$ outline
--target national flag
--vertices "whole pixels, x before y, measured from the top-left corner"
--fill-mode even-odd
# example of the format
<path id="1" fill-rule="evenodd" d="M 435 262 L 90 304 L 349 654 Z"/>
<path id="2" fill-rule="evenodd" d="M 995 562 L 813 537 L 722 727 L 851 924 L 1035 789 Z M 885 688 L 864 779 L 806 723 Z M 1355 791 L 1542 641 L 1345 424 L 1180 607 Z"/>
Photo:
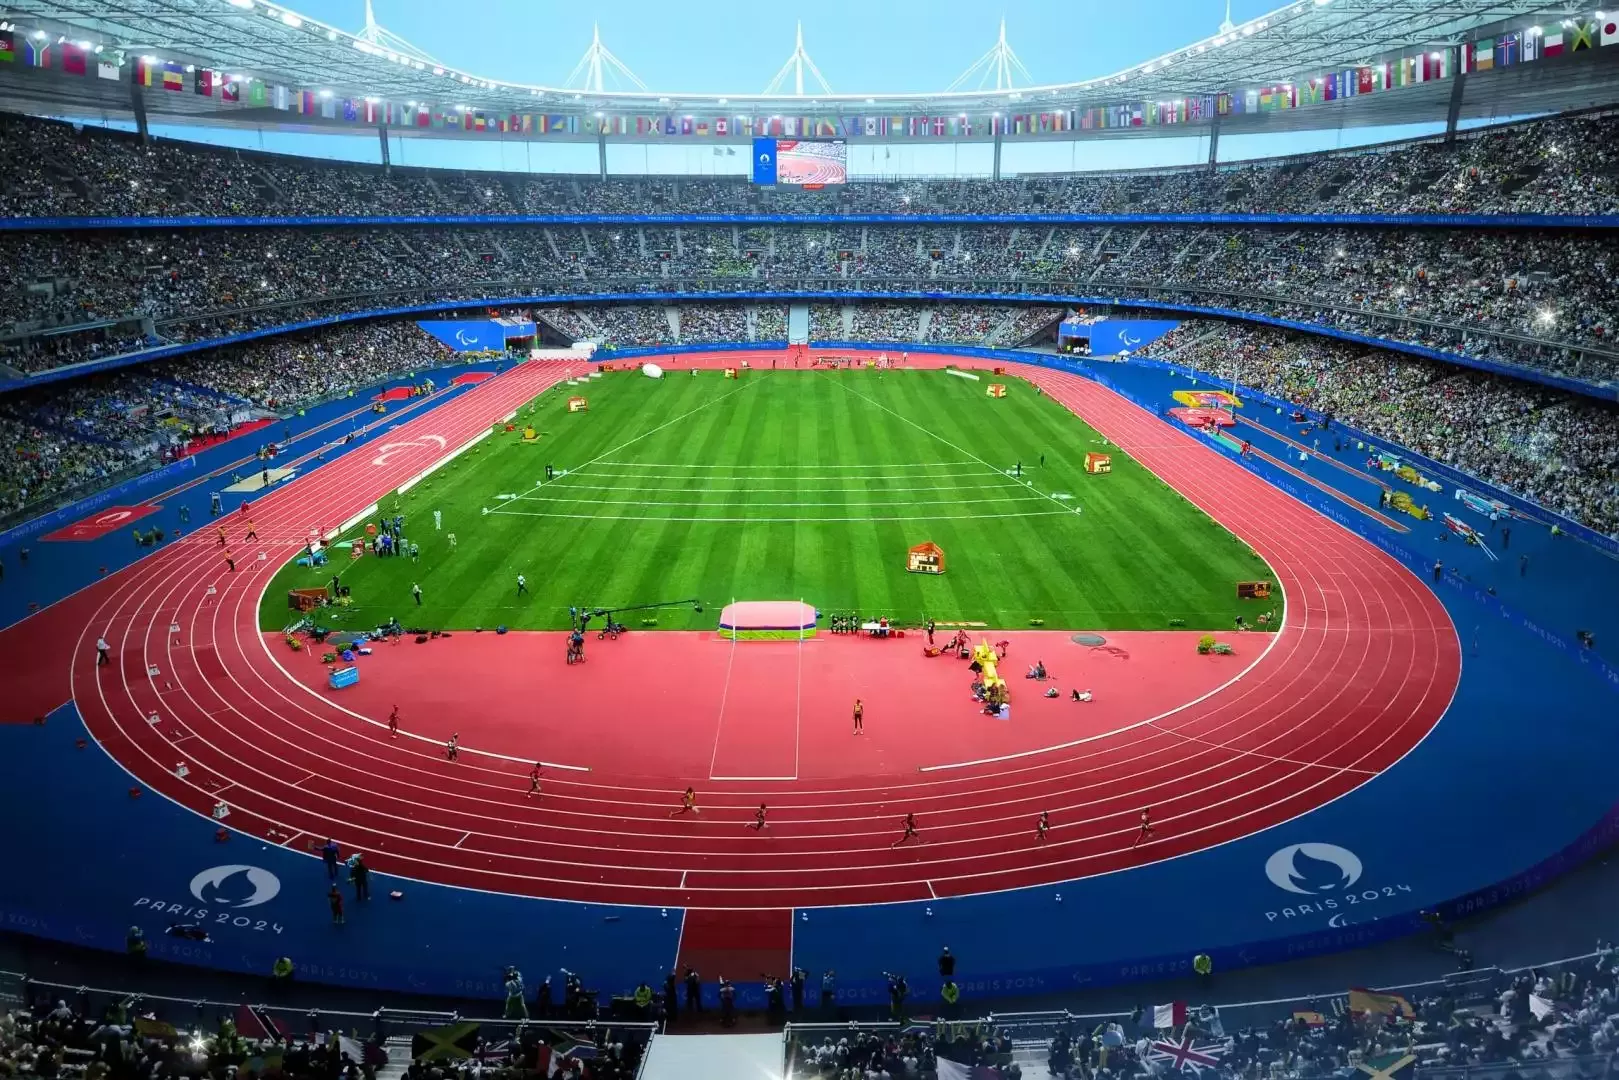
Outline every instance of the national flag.
<path id="1" fill-rule="evenodd" d="M 270 97 L 270 89 L 267 84 L 259 80 L 255 80 L 248 86 L 247 105 L 258 107 L 267 107 Z"/>
<path id="2" fill-rule="evenodd" d="M 335 1034 L 336 1049 L 340 1055 L 347 1055 L 351 1061 L 358 1065 L 382 1066 L 388 1064 L 389 1058 L 385 1047 L 371 1042 L 363 1042 L 353 1037 Z"/>
<path id="3" fill-rule="evenodd" d="M 730 126 L 729 119 L 725 117 L 719 117 L 714 120 L 714 134 L 718 137 L 724 137 L 730 135 Z"/>
<path id="4" fill-rule="evenodd" d="M 1605 46 L 1619 44 L 1619 17 L 1612 15 L 1605 15 L 1600 27 L 1600 45 Z"/>
<path id="5" fill-rule="evenodd" d="M 291 93 L 288 87 L 280 85 L 272 87 L 271 96 L 271 104 L 274 109 L 287 112 L 291 106 Z"/>
<path id="6" fill-rule="evenodd" d="M 936 1074 L 939 1080 L 999 1080 L 1001 1073 L 996 1069 L 985 1065 L 971 1066 L 941 1057 L 936 1059 Z"/>
<path id="7" fill-rule="evenodd" d="M 360 106 L 365 103 L 349 99 L 343 99 L 341 103 L 341 111 L 342 119 L 347 122 L 355 122 L 359 119 L 360 113 Z"/>
<path id="8" fill-rule="evenodd" d="M 597 1057 L 598 1049 L 595 1043 L 577 1038 L 569 1032 L 556 1029 L 545 1028 L 538 1032 L 543 1041 L 537 1048 L 536 1072 L 543 1077 L 552 1077 L 563 1071 L 565 1061 L 590 1061 Z"/>
<path id="9" fill-rule="evenodd" d="M 181 64 L 171 61 L 163 63 L 161 75 L 161 85 L 164 90 L 178 92 L 184 89 L 183 68 Z"/>
<path id="10" fill-rule="evenodd" d="M 24 55 L 26 64 L 33 67 L 46 68 L 50 67 L 51 60 L 50 51 L 50 44 L 48 40 L 43 40 L 32 37 L 24 37 L 25 50 Z"/>
<path id="11" fill-rule="evenodd" d="M 379 103 L 368 100 L 364 102 L 364 119 L 367 124 L 374 124 L 379 122 Z"/>
<path id="12" fill-rule="evenodd" d="M 1492 37 L 1474 42 L 1475 70 L 1480 71 L 1492 70 L 1495 65 L 1495 41 Z"/>
<path id="13" fill-rule="evenodd" d="M 1415 1075 L 1414 1065 L 1417 1059 L 1410 1053 L 1395 1052 L 1373 1057 L 1357 1065 L 1358 1069 L 1374 1080 L 1408 1080 Z"/>
<path id="14" fill-rule="evenodd" d="M 1542 36 L 1539 28 L 1535 27 L 1524 31 L 1522 35 L 1521 54 L 1522 61 L 1526 63 L 1533 62 L 1539 58 Z"/>
<path id="15" fill-rule="evenodd" d="M 1311 1011 L 1294 1011 L 1291 1016 L 1294 1021 L 1310 1028 L 1321 1028 L 1327 1025 L 1326 1017 L 1319 1012 Z"/>
<path id="16" fill-rule="evenodd" d="M 221 88 L 221 96 L 223 101 L 230 102 L 239 103 L 241 99 L 240 84 L 235 81 L 226 81 Z"/>
<path id="17" fill-rule="evenodd" d="M 14 62 L 16 55 L 16 43 L 13 34 L 9 31 L 0 31 L 0 62 Z"/>
<path id="18" fill-rule="evenodd" d="M 196 94 L 203 96 L 212 96 L 218 82 L 218 73 L 208 69 L 198 69 L 194 74 L 193 87 Z"/>
<path id="19" fill-rule="evenodd" d="M 317 109 L 317 102 L 316 95 L 310 91 L 293 91 L 292 96 L 294 110 L 303 115 L 314 115 Z"/>
<path id="20" fill-rule="evenodd" d="M 236 1011 L 234 1021 L 238 1036 L 250 1039 L 279 1039 L 285 1036 L 286 1032 L 273 1017 L 266 1008 L 261 1006 L 239 1005 Z"/>
<path id="21" fill-rule="evenodd" d="M 1561 26 L 1557 26 L 1545 32 L 1542 38 L 1541 53 L 1542 57 L 1551 57 L 1559 55 L 1564 51 L 1564 45 L 1563 34 Z"/>
<path id="22" fill-rule="evenodd" d="M 1473 44 L 1469 42 L 1463 42 L 1458 47 L 1458 69 L 1461 74 L 1467 74 L 1476 70 L 1474 58 Z"/>
<path id="23" fill-rule="evenodd" d="M 1154 1013 L 1153 1026 L 1159 1029 L 1170 1029 L 1179 1027 L 1185 1024 L 1187 1020 L 1187 1009 L 1186 1002 L 1177 1002 L 1167 1003 L 1154 1006 Z"/>
<path id="24" fill-rule="evenodd" d="M 1351 1012 L 1390 1015 L 1398 1014 L 1409 1019 L 1415 1019 L 1415 1012 L 1408 1000 L 1402 994 L 1377 992 L 1361 988 L 1351 988 L 1348 995 L 1348 1005 Z"/>
<path id="25" fill-rule="evenodd" d="M 1219 1042 L 1196 1043 L 1193 1033 L 1187 1030 L 1178 1041 L 1171 1039 L 1160 1039 L 1153 1042 L 1147 1056 L 1150 1060 L 1163 1063 L 1172 1069 L 1200 1074 L 1205 1069 L 1218 1069 L 1221 1064 L 1220 1059 L 1227 1053 L 1227 1046 Z"/>
<path id="26" fill-rule="evenodd" d="M 412 1036 L 412 1059 L 419 1062 L 463 1060 L 471 1057 L 478 1043 L 480 1025 L 476 1022 L 464 1021 L 459 1023 L 420 1031 Z"/>
<path id="27" fill-rule="evenodd" d="M 97 67 L 97 78 L 115 81 L 119 79 L 121 74 L 119 64 L 110 62 L 98 62 Z"/>
<path id="28" fill-rule="evenodd" d="M 1510 33 L 1502 35 L 1498 40 L 1496 47 L 1496 61 L 1497 67 L 1503 67 L 1515 65 L 1519 60 L 1520 39 L 1518 33 Z"/>
<path id="29" fill-rule="evenodd" d="M 414 119 L 415 126 L 419 128 L 426 128 L 431 127 L 432 121 L 432 116 L 431 111 L 425 104 L 417 107 Z"/>
<path id="30" fill-rule="evenodd" d="M 1570 30 L 1568 46 L 1569 52 L 1592 48 L 1597 27 L 1594 22 L 1580 22 L 1570 24 Z"/>
<path id="31" fill-rule="evenodd" d="M 87 50 L 71 42 L 62 44 L 62 57 L 61 68 L 65 73 L 82 76 L 86 74 L 87 66 Z"/>
<path id="32" fill-rule="evenodd" d="M 1529 998 L 1529 1004 L 1532 1014 L 1538 1019 L 1545 1019 L 1555 1011 L 1554 1003 L 1550 1000 L 1539 995 L 1531 994 Z"/>

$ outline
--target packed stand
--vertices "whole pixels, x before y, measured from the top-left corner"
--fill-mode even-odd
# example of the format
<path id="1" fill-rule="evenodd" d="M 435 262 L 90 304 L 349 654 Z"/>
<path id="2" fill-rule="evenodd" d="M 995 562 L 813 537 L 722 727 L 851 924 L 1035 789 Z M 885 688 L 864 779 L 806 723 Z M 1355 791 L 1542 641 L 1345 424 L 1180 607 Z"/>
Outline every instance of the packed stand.
<path id="1" fill-rule="evenodd" d="M 591 337 L 605 347 L 648 347 L 672 343 L 675 337 L 670 324 L 668 308 L 661 306 L 639 306 L 629 305 L 605 307 L 593 310 L 590 317 L 597 330 Z"/>
<path id="2" fill-rule="evenodd" d="M 405 319 L 354 324 L 284 336 L 188 355 L 153 366 L 57 383 L 0 396 L 0 442 L 7 448 L 0 457 L 0 518 L 35 504 L 102 487 L 129 472 L 156 467 L 179 455 L 199 435 L 217 434 L 262 412 L 300 408 L 394 376 L 451 363 L 455 354 Z"/>
<path id="3" fill-rule="evenodd" d="M 759 291 L 831 288 L 847 291 L 1055 292 L 1148 300 L 1167 291 L 1177 300 L 1289 318 L 1600 382 L 1619 380 L 1619 240 L 1601 235 L 1328 228 L 1135 226 L 1020 229 L 896 225 L 830 232 L 822 227 L 777 226 L 756 230 L 582 227 L 485 230 L 455 228 L 202 230 L 172 233 L 43 233 L 0 236 L 0 256 L 19 269 L 0 290 L 0 325 L 30 335 L 0 345 L 0 363 L 31 372 L 169 341 L 202 340 L 310 319 L 395 305 L 499 296 L 630 291 Z M 668 327 L 636 324 L 620 344 L 668 341 Z M 858 331 L 901 340 L 915 339 L 921 328 L 900 333 L 863 315 Z M 984 336 L 942 322 L 932 341 L 984 340 Z M 43 334 L 92 319 L 115 321 L 113 328 Z M 141 319 L 151 319 L 156 338 L 136 331 Z M 729 336 L 725 327 L 703 327 L 705 336 Z"/>
<path id="4" fill-rule="evenodd" d="M 708 304 L 699 306 L 686 306 L 679 309 L 680 341 L 687 344 L 709 342 L 743 342 L 751 340 L 748 313 L 744 307 L 737 305 Z"/>
<path id="5" fill-rule="evenodd" d="M 1619 406 L 1553 389 L 1392 352 L 1268 328 L 1216 321 L 1192 321 L 1149 346 L 1145 353 L 1225 379 L 1234 375 L 1245 385 L 1333 416 L 1346 423 L 1445 463 L 1611 536 L 1619 536 Z"/>
<path id="6" fill-rule="evenodd" d="M 0 215 L 381 215 L 615 213 L 905 214 L 1219 212 L 1420 213 L 1619 213 L 1619 156 L 1601 115 L 1555 118 L 1462 135 L 1450 146 L 1439 140 L 1228 166 L 1210 175 L 1203 168 L 962 181 L 860 181 L 816 191 L 771 191 L 748 183 L 746 178 L 664 177 L 613 178 L 448 171 L 337 163 L 158 140 L 144 146 L 131 134 L 6 114 L 0 118 L 0 134 L 10 151 L 0 163 Z"/>

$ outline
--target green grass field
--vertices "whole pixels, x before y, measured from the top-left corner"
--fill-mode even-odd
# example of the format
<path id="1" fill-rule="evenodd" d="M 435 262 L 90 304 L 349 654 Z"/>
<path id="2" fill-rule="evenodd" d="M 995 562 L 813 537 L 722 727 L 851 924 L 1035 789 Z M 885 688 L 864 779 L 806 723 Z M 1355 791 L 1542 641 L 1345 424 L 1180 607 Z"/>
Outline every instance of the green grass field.
<path id="1" fill-rule="evenodd" d="M 996 627 L 1103 629 L 1227 628 L 1241 611 L 1234 582 L 1273 578 L 1259 557 L 1062 407 L 1013 378 L 1005 399 L 988 399 L 984 384 L 935 371 L 753 373 L 736 382 L 709 371 L 653 381 L 637 373 L 610 373 L 577 388 L 554 388 L 518 413 L 543 436 L 528 446 L 515 434 L 497 434 L 382 509 L 406 516 L 405 536 L 420 545 L 420 559 L 339 556 L 334 563 L 353 592 L 358 623 L 398 616 L 407 626 L 565 628 L 569 605 L 613 607 L 699 597 L 706 610 L 672 607 L 655 612 L 660 629 L 713 629 L 722 605 L 734 599 L 804 599 L 820 607 L 900 620 L 977 621 Z M 324 584 L 331 574 L 288 565 L 267 591 L 262 618 L 266 630 L 286 624 L 285 589 Z M 945 550 L 948 572 L 938 576 L 907 573 L 907 550 L 929 540 Z M 1113 454 L 1111 476 L 1085 475 L 1084 454 L 1100 448 Z M 573 392 L 589 396 L 589 412 L 568 414 L 565 399 Z M 516 597 L 516 574 L 526 575 L 531 596 Z M 420 610 L 410 599 L 413 581 L 424 591 Z M 547 462 L 566 473 L 543 483 Z M 433 510 L 443 512 L 443 531 L 433 530 Z M 1022 480 L 1006 475 L 1021 461 Z"/>

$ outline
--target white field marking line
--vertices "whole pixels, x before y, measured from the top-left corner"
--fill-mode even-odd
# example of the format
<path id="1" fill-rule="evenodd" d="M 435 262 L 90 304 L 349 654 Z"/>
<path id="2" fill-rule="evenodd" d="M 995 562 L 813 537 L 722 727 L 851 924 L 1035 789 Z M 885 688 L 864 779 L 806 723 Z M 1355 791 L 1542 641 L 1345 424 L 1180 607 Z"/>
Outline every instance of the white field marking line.
<path id="1" fill-rule="evenodd" d="M 707 779 L 711 781 L 740 782 L 788 782 L 797 780 L 797 776 L 722 776 L 712 775 Z M 848 834 L 852 836 L 861 834 Z"/>
<path id="2" fill-rule="evenodd" d="M 593 465 L 602 463 L 607 457 L 639 442 L 689 417 L 714 406 L 752 385 L 757 385 L 757 381 L 751 380 L 742 385 L 671 419 L 621 444 L 612 448 L 574 468 L 566 471 L 563 475 L 575 474 Z M 534 486 L 531 491 L 547 485 L 562 477 L 558 476 Z"/>
<path id="3" fill-rule="evenodd" d="M 1320 762 L 1305 761 L 1285 756 L 1267 754 L 1260 751 L 1246 750 L 1231 744 L 1186 734 L 1171 728 L 1160 726 L 1155 720 L 1147 722 L 1154 730 L 1189 743 L 1227 751 L 1236 754 L 1307 768 L 1319 768 L 1328 769 L 1336 773 L 1356 773 L 1372 776 L 1378 775 L 1378 771 L 1350 766 L 1335 766 Z"/>
<path id="4" fill-rule="evenodd" d="M 728 655 L 725 677 L 716 725 L 716 729 L 709 773 L 710 781 L 718 779 L 714 774 L 722 731 L 729 686 L 735 658 L 738 639 L 733 635 L 731 648 Z"/>
<path id="5" fill-rule="evenodd" d="M 847 384 L 840 382 L 836 384 L 848 393 L 861 399 L 901 421 L 989 469 L 994 470 L 1002 475 L 1006 475 L 1002 470 L 997 470 L 993 464 L 973 454 L 956 444 L 870 397 L 850 388 Z M 1077 504 L 1058 499 L 1052 493 L 1038 492 L 1040 496 L 1064 508 L 1066 513 L 1074 513 L 1080 509 Z M 1020 486 L 1024 486 L 1020 480 L 1007 475 L 1006 479 Z"/>
<path id="6" fill-rule="evenodd" d="M 805 463 L 801 464 L 767 465 L 740 465 L 664 464 L 653 463 L 609 461 L 596 459 L 590 464 L 640 469 L 751 470 L 791 471 L 798 469 L 858 470 L 895 468 L 902 469 L 951 467 L 982 462 L 974 459 L 960 461 L 924 463 L 850 465 Z"/>
<path id="7" fill-rule="evenodd" d="M 524 499 L 544 503 L 563 503 L 599 506 L 626 506 L 643 505 L 663 507 L 693 507 L 714 506 L 715 502 L 639 498 L 611 499 L 530 495 Z M 844 507 L 855 509 L 865 506 L 892 506 L 896 501 L 892 498 L 873 503 L 781 501 L 749 503 L 739 499 L 729 499 L 721 501 L 741 503 L 746 506 L 766 508 L 781 507 Z M 1043 498 L 1037 494 L 992 497 L 984 496 L 970 498 L 974 504 L 988 503 L 1037 502 Z M 914 507 L 942 505 L 949 506 L 960 505 L 962 498 L 925 500 L 900 500 L 901 506 Z M 667 494 L 707 494 L 704 492 L 688 492 L 672 491 Z"/>
<path id="8" fill-rule="evenodd" d="M 1454 629 L 1452 629 L 1452 633 L 1454 634 Z"/>
<path id="9" fill-rule="evenodd" d="M 924 883 L 926 884 L 931 898 L 937 901 L 938 897 L 931 880 L 928 880 Z"/>
<path id="10" fill-rule="evenodd" d="M 563 482 L 553 489 L 561 491 L 577 490 L 625 492 L 656 492 L 676 494 L 744 493 L 815 493 L 826 492 L 839 493 L 862 491 L 860 487 L 847 485 L 815 488 L 793 487 L 715 487 L 706 485 L 694 487 L 632 486 L 613 484 L 574 484 Z M 965 493 L 975 490 L 999 488 L 998 484 L 979 483 L 917 486 L 907 483 L 905 491 L 947 491 Z M 912 480 L 911 476 L 861 476 L 848 478 L 861 483 L 878 480 Z M 598 470 L 587 475 L 593 479 L 610 479 L 611 475 Z M 1002 474 L 983 472 L 958 474 L 963 476 L 978 475 L 989 476 Z M 692 481 L 706 479 L 699 477 L 668 478 L 667 479 Z M 808 479 L 832 479 L 832 477 L 813 477 Z M 533 497 L 526 494 L 517 499 L 525 499 Z"/>
<path id="11" fill-rule="evenodd" d="M 472 836 L 471 830 L 463 833 L 462 837 L 452 846 L 458 848 L 468 839 Z"/>
<path id="12" fill-rule="evenodd" d="M 561 519 L 730 524 L 785 523 L 809 523 L 890 522 L 894 523 L 963 520 L 1002 520 L 1006 519 L 1054 516 L 1073 516 L 1073 510 L 981 514 L 900 516 L 878 517 L 870 516 L 848 517 L 727 517 L 570 514 L 492 509 L 489 513 Z"/>
<path id="13" fill-rule="evenodd" d="M 801 628 L 798 646 L 795 693 L 794 770 L 795 779 L 801 768 L 800 760 L 802 715 L 802 686 L 805 637 Z"/>

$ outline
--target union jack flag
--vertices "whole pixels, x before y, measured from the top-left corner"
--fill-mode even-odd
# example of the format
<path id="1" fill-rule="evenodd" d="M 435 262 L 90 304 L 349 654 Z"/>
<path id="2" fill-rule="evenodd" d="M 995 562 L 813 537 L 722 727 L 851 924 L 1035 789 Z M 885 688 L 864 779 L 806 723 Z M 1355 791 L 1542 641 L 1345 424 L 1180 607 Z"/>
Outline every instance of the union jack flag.
<path id="1" fill-rule="evenodd" d="M 1227 1053 L 1228 1046 L 1222 1042 L 1196 1042 L 1192 1033 L 1187 1030 L 1178 1042 L 1171 1039 L 1160 1039 L 1153 1042 L 1148 1055 L 1149 1059 L 1166 1063 L 1173 1069 L 1201 1074 L 1204 1069 L 1217 1069 L 1221 1066 L 1220 1058 Z"/>

